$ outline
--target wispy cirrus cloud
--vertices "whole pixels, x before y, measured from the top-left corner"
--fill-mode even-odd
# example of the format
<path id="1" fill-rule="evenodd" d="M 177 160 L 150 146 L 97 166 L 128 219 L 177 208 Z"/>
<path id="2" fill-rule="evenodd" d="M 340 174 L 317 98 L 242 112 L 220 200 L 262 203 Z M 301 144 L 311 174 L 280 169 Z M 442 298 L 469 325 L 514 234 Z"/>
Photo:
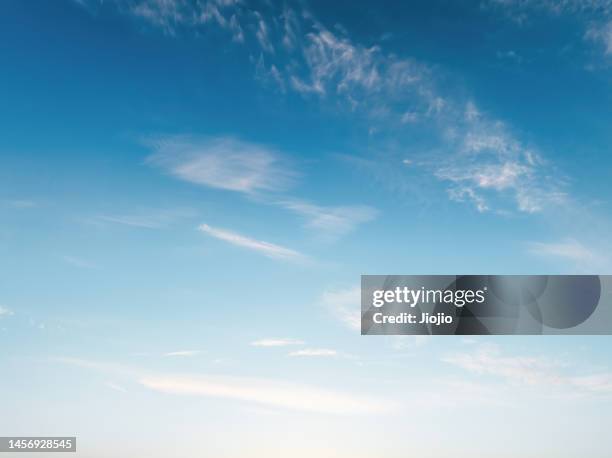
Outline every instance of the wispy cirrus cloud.
<path id="1" fill-rule="evenodd" d="M 278 205 L 299 215 L 306 220 L 306 227 L 315 231 L 325 234 L 330 237 L 335 238 L 343 235 L 351 231 L 357 226 L 375 219 L 379 212 L 375 208 L 363 205 L 349 206 L 323 206 L 300 200 L 284 200 L 278 202 Z"/>
<path id="2" fill-rule="evenodd" d="M 581 395 L 612 395 L 612 373 L 607 372 L 585 375 L 578 375 L 569 373 L 566 364 L 547 358 L 528 356 L 505 356 L 496 345 L 484 345 L 476 350 L 444 356 L 442 361 L 477 375 L 497 377 L 514 384 L 521 384 L 548 389 L 565 389 L 575 391 Z"/>
<path id="3" fill-rule="evenodd" d="M 400 335 L 396 336 L 393 336 L 391 340 L 391 347 L 395 350 L 399 351 L 410 350 L 421 347 L 425 345 L 431 341 L 431 336 L 427 335 Z"/>
<path id="4" fill-rule="evenodd" d="M 608 56 L 612 56 L 612 19 L 604 23 L 593 24 L 588 28 L 585 34 L 585 38 L 592 41 L 599 43 L 604 47 L 604 53 Z"/>
<path id="5" fill-rule="evenodd" d="M 448 190 L 451 200 L 472 202 L 480 212 L 496 209 L 499 198 L 510 197 L 518 211 L 534 214 L 564 201 L 565 193 L 557 172 L 534 148 L 524 145 L 504 123 L 488 116 L 471 100 L 463 101 L 455 96 L 443 93 L 436 85 L 436 76 L 430 67 L 414 59 L 386 54 L 380 46 L 364 47 L 327 29 L 313 18 L 309 33 L 305 34 L 302 47 L 303 65 L 289 69 L 285 73 L 294 90 L 305 94 L 314 93 L 323 98 L 334 98 L 345 102 L 351 110 L 365 112 L 384 131 L 389 126 L 398 129 L 407 124 L 413 125 L 426 121 L 439 130 L 439 147 L 418 162 L 421 170 L 431 174 L 442 182 L 450 183 Z"/>
<path id="6" fill-rule="evenodd" d="M 572 261 L 581 262 L 590 262 L 598 260 L 599 256 L 595 252 L 576 240 L 572 239 L 566 239 L 566 240 L 555 242 L 532 242 L 527 244 L 528 250 L 531 253 L 540 256 L 559 258 L 564 258 Z"/>
<path id="7" fill-rule="evenodd" d="M 35 208 L 39 205 L 35 201 L 27 199 L 8 199 L 1 202 L 10 208 L 17 209 L 28 209 Z"/>
<path id="8" fill-rule="evenodd" d="M 123 0 L 116 0 L 122 9 L 148 22 L 152 25 L 160 28 L 170 35 L 175 35 L 180 27 L 198 28 L 213 24 L 230 33 L 234 42 L 244 42 L 244 32 L 237 18 L 242 12 L 240 8 L 241 2 L 237 0 L 215 0 L 194 2 L 187 0 L 139 0 L 135 1 Z"/>
<path id="9" fill-rule="evenodd" d="M 286 260 L 305 260 L 306 256 L 294 250 L 268 242 L 254 239 L 226 229 L 216 228 L 210 226 L 206 224 L 202 224 L 197 228 L 202 232 L 208 235 L 236 246 L 260 253 L 267 257 L 272 258 Z"/>
<path id="10" fill-rule="evenodd" d="M 203 352 L 200 350 L 180 350 L 176 351 L 172 351 L 164 353 L 163 352 L 163 356 L 168 357 L 192 357 L 200 355 Z"/>
<path id="11" fill-rule="evenodd" d="M 159 167 L 179 179 L 208 187 L 250 194 L 262 191 L 277 191 L 286 189 L 295 177 L 295 173 L 289 168 L 281 154 L 269 147 L 239 140 L 232 137 L 215 137 L 209 138 L 185 136 L 170 136 L 147 141 L 147 144 L 156 152 L 147 158 L 147 163 Z"/>
<path id="12" fill-rule="evenodd" d="M 323 305 L 343 324 L 353 330 L 361 330 L 361 291 L 359 285 L 351 288 L 330 290 L 323 293 L 320 300 Z"/>
<path id="13" fill-rule="evenodd" d="M 539 13 L 547 13 L 549 17 L 570 16 L 575 20 L 582 22 L 585 29 L 584 39 L 601 44 L 606 57 L 612 55 L 612 0 L 565 0 L 561 1 L 553 0 L 489 0 L 482 4 L 487 7 L 494 10 L 501 10 L 518 23 L 523 24 L 528 22 Z"/>
<path id="14" fill-rule="evenodd" d="M 336 350 L 324 348 L 307 348 L 305 349 L 297 350 L 289 353 L 289 356 L 294 357 L 333 357 L 338 356 L 338 352 Z"/>
<path id="15" fill-rule="evenodd" d="M 99 214 L 88 219 L 87 222 L 98 225 L 114 224 L 146 229 L 159 229 L 167 227 L 179 221 L 193 217 L 196 214 L 194 210 L 185 208 L 178 208 L 174 209 L 137 209 L 131 212 L 119 213 L 111 213 Z"/>
<path id="16" fill-rule="evenodd" d="M 305 344 L 305 342 L 301 340 L 297 339 L 283 338 L 268 338 L 266 339 L 262 339 L 254 341 L 250 343 L 251 346 L 260 347 L 277 347 L 296 346 Z"/>
<path id="17" fill-rule="evenodd" d="M 464 100 L 453 91 L 443 90 L 437 69 L 417 59 L 386 52 L 381 44 L 363 45 L 351 39 L 346 32 L 329 29 L 305 9 L 278 8 L 273 5 L 251 5 L 247 8 L 243 2 L 213 1 L 192 3 L 176 0 L 171 7 L 158 0 L 142 0 L 135 5 L 145 4 L 146 20 L 165 29 L 171 24 L 192 29 L 213 22 L 223 27 L 233 19 L 243 32 L 245 46 L 256 47 L 253 60 L 258 78 L 276 83 L 283 90 L 290 89 L 309 98 L 314 95 L 344 108 L 343 114 L 365 116 L 373 130 L 395 135 L 399 130 L 426 125 L 437 132 L 438 144 L 434 160 L 420 170 L 449 185 L 448 193 L 451 200 L 471 202 L 481 212 L 498 209 L 498 199 L 510 196 L 517 211 L 536 214 L 562 201 L 565 191 L 558 185 L 557 172 L 534 149 L 526 146 L 499 121 L 483 113 L 474 102 Z M 150 159 L 178 178 L 212 187 L 249 193 L 283 189 L 292 176 L 278 161 L 274 151 L 232 139 L 200 141 L 198 146 L 177 138 L 164 140 L 155 147 L 160 151 Z M 473 143 L 475 136 L 486 142 L 484 147 L 473 148 L 469 156 L 463 154 Z M 493 141 L 502 137 L 505 145 Z M 529 157 L 541 159 L 530 162 Z"/>
<path id="18" fill-rule="evenodd" d="M 128 367 L 116 364 L 73 358 L 55 358 L 53 361 L 107 374 L 112 374 L 114 378 L 123 377 L 153 391 L 166 394 L 185 396 L 191 396 L 263 405 L 268 407 L 298 411 L 342 415 L 367 414 L 383 414 L 394 410 L 398 405 L 382 397 L 374 397 L 302 383 L 276 379 L 234 375 L 182 374 L 154 372 L 132 367 Z"/>
<path id="19" fill-rule="evenodd" d="M 506 197 L 512 200 L 519 211 L 530 213 L 536 213 L 561 204 L 566 201 L 567 195 L 563 185 L 563 181 L 554 170 L 546 168 L 547 163 L 537 151 L 523 144 L 507 132 L 503 123 L 485 120 L 472 102 L 466 106 L 463 122 L 465 122 L 463 132 L 453 142 L 458 154 L 446 158 L 443 166 L 433 165 L 433 173 L 438 179 L 452 183 L 448 191 L 451 199 L 459 201 L 467 200 L 473 202 L 478 211 L 482 212 L 490 210 L 493 197 Z"/>
<path id="20" fill-rule="evenodd" d="M 6 317 L 14 315 L 14 312 L 7 308 L 7 307 L 0 305 L 0 318 Z"/>
<path id="21" fill-rule="evenodd" d="M 122 393 L 127 393 L 127 390 L 122 386 L 114 382 L 107 382 L 106 381 L 105 386 L 115 391 Z"/>
<path id="22" fill-rule="evenodd" d="M 85 259 L 79 257 L 67 255 L 62 256 L 62 260 L 71 265 L 77 267 L 87 269 L 93 269 L 97 268 L 97 265 Z"/>
<path id="23" fill-rule="evenodd" d="M 351 231 L 358 225 L 373 220 L 379 212 L 372 207 L 364 205 L 324 206 L 304 200 L 287 197 L 279 199 L 274 196 L 283 191 L 292 184 L 297 175 L 293 168 L 289 166 L 287 156 L 273 148 L 227 137 L 167 136 L 146 142 L 155 152 L 147 158 L 147 163 L 160 168 L 179 179 L 208 187 L 257 196 L 259 201 L 271 204 L 297 214 L 304 218 L 308 228 L 331 239 L 337 238 Z M 103 220 L 144 227 L 156 227 L 159 222 L 155 219 L 133 215 L 104 215 L 98 218 Z"/>
<path id="24" fill-rule="evenodd" d="M 164 393 L 187 396 L 199 396 L 247 402 L 285 409 L 332 414 L 369 414 L 389 412 L 391 405 L 384 400 L 348 394 L 306 385 L 268 379 L 245 377 L 221 376 L 153 375 L 140 378 L 139 383 L 152 390 Z"/>

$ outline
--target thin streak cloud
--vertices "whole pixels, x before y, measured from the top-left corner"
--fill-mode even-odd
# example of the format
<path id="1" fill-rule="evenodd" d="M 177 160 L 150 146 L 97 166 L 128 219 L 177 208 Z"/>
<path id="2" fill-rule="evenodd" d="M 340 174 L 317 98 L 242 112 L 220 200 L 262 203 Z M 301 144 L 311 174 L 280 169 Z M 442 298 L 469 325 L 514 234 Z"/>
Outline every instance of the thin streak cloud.
<path id="1" fill-rule="evenodd" d="M 338 356 L 338 352 L 336 350 L 323 348 L 307 348 L 305 349 L 297 350 L 289 353 L 289 356 L 294 357 L 333 357 Z"/>
<path id="2" fill-rule="evenodd" d="M 254 403 L 274 407 L 292 410 L 344 415 L 357 414 L 372 414 L 388 412 L 392 406 L 385 400 L 354 395 L 311 386 L 269 379 L 225 376 L 198 376 L 162 375 L 144 377 L 139 380 L 142 385 L 152 390 L 164 393 L 187 396 L 199 396 L 234 400 Z"/>
<path id="3" fill-rule="evenodd" d="M 168 357 L 191 357 L 196 356 L 202 353 L 200 350 L 180 350 L 178 351 L 167 352 L 162 355 Z"/>
<path id="4" fill-rule="evenodd" d="M 260 253 L 267 257 L 276 259 L 287 260 L 298 260 L 307 258 L 304 255 L 294 250 L 274 244 L 269 242 L 257 240 L 237 233 L 226 229 L 216 228 L 210 226 L 206 224 L 201 224 L 198 229 L 202 232 L 212 237 L 226 242 L 236 246 Z"/>
<path id="5" fill-rule="evenodd" d="M 282 338 L 278 339 L 270 338 L 262 339 L 251 342 L 250 345 L 256 347 L 277 347 L 296 346 L 305 344 L 305 342 L 301 340 L 297 339 Z"/>
<path id="6" fill-rule="evenodd" d="M 591 250 L 576 240 L 570 239 L 558 242 L 533 242 L 528 244 L 528 249 L 530 253 L 540 256 L 559 258 L 563 258 L 578 262 L 587 262 L 597 260 L 598 256 Z"/>

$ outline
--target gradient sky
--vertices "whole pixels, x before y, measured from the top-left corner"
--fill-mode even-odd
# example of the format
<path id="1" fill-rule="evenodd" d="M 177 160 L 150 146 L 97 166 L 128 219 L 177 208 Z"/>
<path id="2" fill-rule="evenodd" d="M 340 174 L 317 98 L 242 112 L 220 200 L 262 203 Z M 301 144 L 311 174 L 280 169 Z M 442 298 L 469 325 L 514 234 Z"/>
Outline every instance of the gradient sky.
<path id="1" fill-rule="evenodd" d="M 483 0 L 475 2 L 257 2 L 246 0 L 126 0 L 32 1 L 4 0 L 0 7 L 0 435 L 76 435 L 82 457 L 388 457 L 605 458 L 612 452 L 606 430 L 612 419 L 612 366 L 609 337 L 392 337 L 359 335 L 359 275 L 364 274 L 612 274 L 611 209 L 612 3 L 608 0 Z"/>

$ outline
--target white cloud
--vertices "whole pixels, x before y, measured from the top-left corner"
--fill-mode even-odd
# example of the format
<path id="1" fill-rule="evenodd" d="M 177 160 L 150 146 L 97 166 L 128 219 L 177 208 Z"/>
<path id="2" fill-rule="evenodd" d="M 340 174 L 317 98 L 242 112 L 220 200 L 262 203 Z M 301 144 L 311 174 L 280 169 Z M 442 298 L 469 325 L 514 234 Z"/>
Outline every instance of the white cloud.
<path id="1" fill-rule="evenodd" d="M 560 191 L 554 171 L 542 161 L 529 162 L 528 157 L 538 156 L 503 128 L 501 123 L 484 115 L 474 102 L 451 96 L 439 84 L 435 69 L 412 58 L 402 58 L 384 51 L 380 46 L 364 46 L 351 40 L 345 32 L 328 29 L 307 11 L 297 14 L 286 6 L 282 11 L 271 7 L 281 20 L 273 20 L 256 10 L 247 11 L 240 2 L 217 0 L 192 4 L 183 1 L 150 0 L 137 3 L 145 5 L 144 11 L 154 11 L 153 18 L 161 16 L 160 26 L 166 28 L 176 23 L 191 27 L 213 21 L 226 28 L 233 18 L 240 31 L 251 30 L 250 40 L 268 60 L 252 59 L 256 66 L 256 77 L 265 81 L 274 81 L 283 91 L 287 88 L 306 94 L 316 94 L 323 98 L 334 99 L 352 112 L 359 110 L 373 123 L 372 130 L 410 128 L 410 124 L 423 117 L 429 117 L 439 134 L 438 156 L 425 171 L 450 184 L 449 195 L 451 199 L 472 201 L 479 211 L 495 209 L 497 197 L 511 196 L 518 211 L 534 213 L 563 201 L 565 194 Z M 238 141 L 232 138 L 199 140 L 171 137 L 158 142 L 155 147 L 158 151 L 150 160 L 180 179 L 212 187 L 247 193 L 285 189 L 294 175 L 281 162 L 279 154 L 269 148 Z M 148 12 L 145 17 L 154 22 Z M 579 2 L 570 2 L 576 8 Z M 516 2 L 509 0 L 507 7 Z"/>
<path id="2" fill-rule="evenodd" d="M 289 356 L 294 357 L 333 357 L 338 356 L 338 352 L 335 350 L 323 348 L 307 348 L 305 349 L 297 350 L 289 353 Z"/>
<path id="3" fill-rule="evenodd" d="M 443 95 L 435 86 L 435 76 L 428 67 L 413 60 L 386 54 L 377 46 L 367 48 L 354 43 L 348 38 L 331 32 L 313 19 L 312 32 L 307 33 L 301 51 L 303 55 L 303 67 L 295 66 L 288 70 L 292 86 L 296 91 L 343 99 L 352 110 L 362 108 L 373 120 L 394 126 L 409 124 L 424 116 L 434 118 L 441 134 L 442 146 L 437 148 L 441 153 L 431 163 L 429 171 L 440 180 L 450 182 L 449 196 L 455 200 L 471 200 L 481 212 L 494 208 L 498 197 L 510 196 L 519 212 L 535 213 L 564 201 L 565 194 L 561 191 L 558 178 L 533 149 L 524 145 L 510 133 L 503 123 L 487 117 L 471 99 L 466 104 Z"/>
<path id="4" fill-rule="evenodd" d="M 593 393 L 608 394 L 612 394 L 612 376 L 611 372 L 606 374 L 600 374 L 585 376 L 580 376 L 571 378 L 571 383 L 580 389 Z"/>
<path id="5" fill-rule="evenodd" d="M 407 111 L 401 115 L 401 122 L 405 124 L 409 123 L 413 123 L 417 121 L 419 119 L 419 115 L 417 112 L 411 111 Z"/>
<path id="6" fill-rule="evenodd" d="M 288 260 L 294 260 L 305 259 L 305 256 L 294 250 L 267 242 L 253 239 L 225 229 L 215 228 L 203 223 L 198 229 L 203 232 L 213 237 L 224 241 L 234 245 L 258 252 L 268 257 L 272 258 Z"/>
<path id="7" fill-rule="evenodd" d="M 91 262 L 81 258 L 73 256 L 66 255 L 61 258 L 67 263 L 72 265 L 76 267 L 88 269 L 93 269 L 97 267 L 94 263 Z"/>
<path id="8" fill-rule="evenodd" d="M 591 250 L 576 240 L 570 239 L 558 242 L 533 242 L 528 244 L 528 249 L 530 253 L 541 256 L 546 256 L 560 258 L 564 258 L 578 262 L 586 262 L 598 260 L 598 256 Z"/>
<path id="9" fill-rule="evenodd" d="M 173 351 L 164 353 L 163 356 L 170 357 L 191 357 L 196 356 L 202 353 L 200 350 L 180 350 L 178 351 Z"/>
<path id="10" fill-rule="evenodd" d="M 502 356 L 497 346 L 483 346 L 476 351 L 472 352 L 465 351 L 457 354 L 447 356 L 442 359 L 445 362 L 454 365 L 471 372 L 482 375 L 492 375 L 508 379 L 512 381 L 530 384 L 558 384 L 560 380 L 559 376 L 555 374 L 554 370 L 557 366 L 550 361 L 540 358 L 516 356 Z"/>
<path id="11" fill-rule="evenodd" d="M 255 13 L 257 24 L 256 37 L 262 49 L 270 53 L 274 53 L 274 48 L 270 40 L 269 35 L 268 27 L 264 19 L 260 13 L 256 12 Z"/>
<path id="12" fill-rule="evenodd" d="M 340 206 L 336 207 L 328 206 L 321 206 L 309 202 L 297 200 L 288 200 L 277 203 L 281 206 L 291 211 L 300 215 L 306 219 L 306 226 L 314 230 L 323 232 L 333 237 L 337 237 L 345 234 L 351 231 L 358 225 L 372 220 L 378 215 L 378 211 L 374 208 L 367 206 Z"/>
<path id="13" fill-rule="evenodd" d="M 488 0 L 488 4 L 494 7 L 498 7 L 507 12 L 510 17 L 520 23 L 527 21 L 535 13 L 544 12 L 548 13 L 553 17 L 558 17 L 562 15 L 571 16 L 573 21 L 582 21 L 586 28 L 585 38 L 592 41 L 601 43 L 604 47 L 604 51 L 606 55 L 612 54 L 612 22 L 610 18 L 612 14 L 612 0 L 565 0 L 561 1 L 555 0 Z"/>
<path id="14" fill-rule="evenodd" d="M 609 56 L 612 55 L 612 21 L 609 21 L 604 24 L 599 24 L 590 26 L 587 30 L 585 36 L 586 38 L 599 43 L 603 45 L 605 54 Z"/>
<path id="15" fill-rule="evenodd" d="M 5 204 L 10 207 L 16 209 L 28 209 L 37 207 L 38 205 L 35 201 L 23 199 L 14 199 L 12 200 L 8 200 L 4 201 Z"/>
<path id="16" fill-rule="evenodd" d="M 231 7 L 237 4 L 237 1 L 229 0 L 218 0 L 214 1 L 210 1 L 193 5 L 196 9 L 200 5 L 201 9 L 199 20 L 200 23 L 214 22 L 220 27 L 231 32 L 233 41 L 240 43 L 244 42 L 245 38 L 243 29 L 238 19 L 239 12 Z M 223 11 L 229 7 L 229 12 Z"/>
<path id="17" fill-rule="evenodd" d="M 338 37 L 320 25 L 316 24 L 316 31 L 307 35 L 308 44 L 303 50 L 305 59 L 310 72 L 309 76 L 310 82 L 304 84 L 314 88 L 320 88 L 320 92 L 325 92 L 328 85 L 333 85 L 336 92 L 346 92 L 356 88 L 363 88 L 370 89 L 375 87 L 381 79 L 376 61 L 378 47 L 366 48 L 355 46 L 348 40 Z"/>
<path id="18" fill-rule="evenodd" d="M 441 166 L 436 165 L 432 166 L 434 175 L 440 180 L 450 182 L 449 195 L 453 200 L 459 201 L 470 200 L 481 213 L 492 208 L 491 200 L 495 197 L 507 197 L 513 200 L 517 210 L 528 213 L 535 213 L 565 202 L 567 197 L 560 187 L 563 183 L 558 178 L 552 179 L 549 171 L 544 169 L 545 163 L 537 153 L 510 135 L 502 123 L 488 121 L 472 103 L 467 109 L 470 114 L 462 133 L 455 142 L 459 153 L 442 159 L 445 165 Z"/>
<path id="19" fill-rule="evenodd" d="M 0 318 L 14 315 L 14 312 L 13 312 L 9 309 L 1 305 L 0 306 Z"/>
<path id="20" fill-rule="evenodd" d="M 160 229 L 171 225 L 180 220 L 195 216 L 195 212 L 190 209 L 139 209 L 130 213 L 114 214 L 101 214 L 94 217 L 88 221 L 94 224 L 104 224 L 109 223 L 147 229 Z"/>
<path id="21" fill-rule="evenodd" d="M 293 410 L 335 414 L 358 414 L 381 413 L 388 411 L 391 407 L 386 401 L 358 396 L 289 382 L 257 378 L 222 376 L 167 376 L 161 375 L 144 377 L 139 380 L 142 385 L 153 390 L 170 394 L 193 396 L 201 396 L 250 402 L 268 406 Z"/>
<path id="22" fill-rule="evenodd" d="M 292 410 L 333 414 L 370 414 L 385 413 L 395 409 L 398 405 L 383 398 L 366 396 L 283 380 L 242 376 L 206 375 L 153 373 L 135 368 L 108 363 L 71 358 L 54 358 L 53 361 L 113 375 L 137 380 L 142 386 L 161 393 L 189 396 L 198 396 L 239 401 Z"/>
<path id="23" fill-rule="evenodd" d="M 115 391 L 123 393 L 127 393 L 127 390 L 122 386 L 116 383 L 112 382 L 108 382 L 104 385 L 111 389 Z"/>
<path id="24" fill-rule="evenodd" d="M 294 49 L 297 44 L 298 37 L 298 33 L 300 26 L 296 13 L 288 7 L 285 7 L 282 15 L 283 21 L 283 37 L 282 42 L 284 47 L 288 50 Z"/>
<path id="25" fill-rule="evenodd" d="M 222 29 L 228 30 L 232 35 L 232 39 L 237 42 L 244 42 L 244 33 L 237 18 L 239 11 L 234 8 L 239 2 L 238 0 L 214 0 L 194 2 L 186 0 L 138 0 L 134 1 L 116 0 L 116 2 L 133 15 L 140 18 L 161 29 L 167 34 L 174 35 L 180 27 L 196 28 L 213 22 Z"/>
<path id="26" fill-rule="evenodd" d="M 230 137 L 202 138 L 174 136 L 148 142 L 156 152 L 147 159 L 150 164 L 160 167 L 179 179 L 209 187 L 245 193 L 254 193 L 260 191 L 276 191 L 284 189 L 290 184 L 295 175 L 284 163 L 285 162 L 277 152 L 265 146 L 244 142 Z"/>
<path id="27" fill-rule="evenodd" d="M 405 350 L 419 348 L 427 344 L 431 340 L 431 336 L 427 335 L 400 335 L 392 337 L 391 345 L 393 349 L 400 351 Z"/>
<path id="28" fill-rule="evenodd" d="M 523 384 L 548 389 L 580 390 L 580 394 L 612 394 L 612 373 L 593 374 L 585 376 L 567 374 L 566 365 L 546 358 L 525 356 L 504 356 L 498 347 L 493 345 L 484 345 L 472 352 L 466 351 L 444 357 L 442 361 L 478 375 L 485 375 L 498 377 L 515 384 Z"/>
<path id="29" fill-rule="evenodd" d="M 269 338 L 267 339 L 262 339 L 254 341 L 250 343 L 251 346 L 260 347 L 280 347 L 302 345 L 306 343 L 301 340 L 296 339 L 282 338 Z"/>
<path id="30" fill-rule="evenodd" d="M 332 290 L 324 292 L 321 298 L 322 304 L 329 308 L 332 314 L 344 324 L 354 330 L 361 330 L 361 291 L 359 286 L 346 289 Z"/>

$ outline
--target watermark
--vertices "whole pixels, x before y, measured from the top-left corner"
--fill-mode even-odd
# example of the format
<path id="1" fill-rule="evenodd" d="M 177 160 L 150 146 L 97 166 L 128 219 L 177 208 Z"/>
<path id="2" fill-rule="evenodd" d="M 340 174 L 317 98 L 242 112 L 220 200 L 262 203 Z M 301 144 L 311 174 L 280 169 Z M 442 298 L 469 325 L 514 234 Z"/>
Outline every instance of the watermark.
<path id="1" fill-rule="evenodd" d="M 0 452 L 9 452 L 13 453 L 20 452 L 76 452 L 76 437 L 0 437 Z"/>
<path id="2" fill-rule="evenodd" d="M 612 276 L 582 275 L 440 275 L 420 276 L 384 275 L 362 275 L 361 280 L 361 334 L 366 335 L 419 335 L 442 334 L 481 335 L 500 334 L 612 334 Z"/>

